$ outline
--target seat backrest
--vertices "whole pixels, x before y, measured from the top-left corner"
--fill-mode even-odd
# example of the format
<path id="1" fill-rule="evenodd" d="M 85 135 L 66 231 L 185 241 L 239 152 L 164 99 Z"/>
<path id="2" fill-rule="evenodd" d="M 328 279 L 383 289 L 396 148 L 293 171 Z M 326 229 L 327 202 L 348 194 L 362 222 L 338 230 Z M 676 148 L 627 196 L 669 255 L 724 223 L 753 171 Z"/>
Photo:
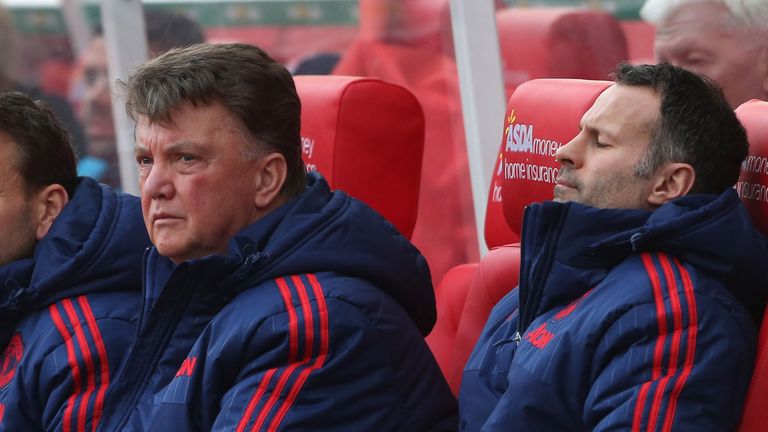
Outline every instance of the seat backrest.
<path id="1" fill-rule="evenodd" d="M 518 284 L 520 257 L 520 244 L 500 244 L 506 238 L 520 238 L 523 208 L 530 203 L 551 199 L 559 165 L 555 160 L 554 153 L 561 145 L 568 142 L 578 133 L 581 117 L 610 82 L 567 79 L 540 79 L 525 83 L 517 88 L 508 104 L 501 147 L 489 199 L 488 213 L 495 211 L 491 225 L 486 218 L 486 239 L 492 249 L 479 263 L 464 300 L 464 305 L 455 338 L 454 351 L 451 357 L 452 367 L 447 377 L 453 392 L 458 393 L 464 366 L 481 332 L 494 305 Z"/>
<path id="2" fill-rule="evenodd" d="M 735 112 L 746 129 L 750 146 L 748 157 L 742 165 L 742 171 L 736 189 L 743 203 L 749 212 L 756 227 L 764 234 L 768 235 L 768 102 L 753 100 L 743 103 Z M 758 352 L 751 384 L 745 403 L 744 412 L 740 428 L 740 432 L 752 432 L 765 431 L 768 424 L 768 358 L 768 314 L 763 319 L 758 341 Z"/>
<path id="3" fill-rule="evenodd" d="M 435 289 L 437 316 L 436 324 L 425 340 L 432 352 L 443 374 L 446 378 L 450 377 L 454 368 L 453 356 L 456 337 L 466 298 L 471 283 L 479 263 L 467 263 L 452 268 L 442 277 L 440 282 Z"/>
<path id="4" fill-rule="evenodd" d="M 359 0 L 359 33 L 334 70 L 334 74 L 378 77 L 405 87 L 414 93 L 424 108 L 427 123 L 418 219 L 411 240 L 428 260 L 434 283 L 437 287 L 443 275 L 454 266 L 479 260 L 471 187 L 455 57 L 453 53 L 449 0 Z M 503 0 L 495 0 L 495 8 L 505 7 Z"/>
<path id="5" fill-rule="evenodd" d="M 325 177 L 333 189 L 340 189 L 368 204 L 386 218 L 405 236 L 410 238 L 416 220 L 423 150 L 425 121 L 421 106 L 413 94 L 404 88 L 378 79 L 335 76 L 296 76 L 295 83 L 302 104 L 301 121 L 302 155 L 308 170 L 317 170 Z"/>
<path id="6" fill-rule="evenodd" d="M 489 251 L 475 266 L 472 279 L 464 296 L 463 307 L 456 331 L 451 359 L 451 370 L 445 374 L 453 393 L 458 395 L 460 388 L 464 367 L 484 327 L 492 308 L 504 295 L 517 286 L 518 282 L 520 261 L 520 243 L 516 243 L 495 248 Z"/>
<path id="7" fill-rule="evenodd" d="M 629 61 L 634 64 L 652 64 L 656 63 L 654 50 L 655 30 L 654 25 L 642 20 L 621 20 L 620 24 L 625 36 L 627 45 L 628 57 Z"/>
<path id="8" fill-rule="evenodd" d="M 608 12 L 588 9 L 535 7 L 533 8 L 509 8 L 497 12 L 497 22 L 505 85 L 512 89 L 526 81 L 537 78 L 557 78 L 608 79 L 618 62 L 628 59 L 627 47 L 624 35 L 618 20 Z"/>
<path id="9" fill-rule="evenodd" d="M 485 239 L 489 249 L 520 240 L 523 207 L 531 202 L 551 199 L 559 164 L 554 159 L 556 148 L 567 142 L 577 134 L 581 117 L 601 92 L 612 83 L 605 81 L 564 79 L 543 79 L 527 82 L 517 88 L 508 103 L 504 124 L 504 131 L 495 165 L 487 202 L 485 225 Z M 509 210 L 509 216 L 504 215 Z"/>

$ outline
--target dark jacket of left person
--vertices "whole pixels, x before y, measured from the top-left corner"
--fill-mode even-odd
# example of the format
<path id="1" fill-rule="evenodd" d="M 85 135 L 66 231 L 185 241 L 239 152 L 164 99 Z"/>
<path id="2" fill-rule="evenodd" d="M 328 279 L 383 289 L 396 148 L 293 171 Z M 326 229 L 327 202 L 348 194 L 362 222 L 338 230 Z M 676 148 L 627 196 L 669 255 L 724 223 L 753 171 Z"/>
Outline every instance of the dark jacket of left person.
<path id="1" fill-rule="evenodd" d="M 106 390 L 123 361 L 135 334 L 139 311 L 141 287 L 141 264 L 144 251 L 150 244 L 143 222 L 138 198 L 119 193 L 88 178 L 82 178 L 73 195 L 47 234 L 36 246 L 33 257 L 12 262 L 0 268 L 0 367 L 0 431 L 92 431 L 101 420 Z"/>

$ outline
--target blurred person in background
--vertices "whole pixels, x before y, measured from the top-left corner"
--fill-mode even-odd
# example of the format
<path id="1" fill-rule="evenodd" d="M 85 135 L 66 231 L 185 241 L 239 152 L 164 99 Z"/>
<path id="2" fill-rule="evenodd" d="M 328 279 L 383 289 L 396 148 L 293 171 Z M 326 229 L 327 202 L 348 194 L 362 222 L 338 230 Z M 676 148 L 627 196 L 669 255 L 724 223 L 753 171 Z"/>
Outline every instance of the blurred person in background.
<path id="1" fill-rule="evenodd" d="M 75 84 L 72 99 L 78 102 L 78 115 L 84 127 L 88 140 L 87 153 L 78 162 L 78 171 L 80 175 L 88 176 L 114 187 L 120 187 L 120 179 L 117 156 L 115 129 L 112 113 L 112 96 L 109 85 L 107 67 L 107 50 L 102 29 L 96 28 L 95 35 L 80 58 L 80 73 Z M 159 55 L 172 48 L 188 46 L 204 41 L 204 32 L 198 24 L 186 16 L 161 9 L 147 8 L 145 12 L 145 24 L 150 58 Z"/>
<path id="2" fill-rule="evenodd" d="M 71 106 L 67 100 L 61 96 L 44 92 L 38 86 L 20 82 L 17 78 L 20 76 L 17 70 L 23 54 L 20 41 L 9 10 L 0 2 L 0 44 L 3 48 L 3 54 L 0 58 L 0 92 L 17 91 L 25 93 L 35 99 L 41 99 L 46 101 L 55 114 L 60 120 L 70 135 L 73 148 L 77 156 L 83 155 L 86 147 L 86 137 L 82 127 L 77 119 Z"/>
<path id="3" fill-rule="evenodd" d="M 141 259 L 150 242 L 141 217 L 139 198 L 113 191 L 89 178 L 77 178 L 75 159 L 67 132 L 44 102 L 36 102 L 19 92 L 0 93 L 0 285 L 0 431 L 94 431 L 100 422 L 106 391 L 126 357 L 136 331 L 141 293 Z"/>
<path id="4" fill-rule="evenodd" d="M 286 64 L 286 66 L 292 75 L 327 75 L 331 73 L 340 59 L 341 55 L 336 52 L 316 52 L 300 58 L 296 61 Z"/>
<path id="5" fill-rule="evenodd" d="M 706 76 L 716 81 L 722 88 L 730 105 L 734 108 L 751 99 L 768 100 L 768 0 L 647 0 L 640 12 L 642 18 L 656 26 L 655 49 L 658 62 L 667 62 Z"/>
<path id="6" fill-rule="evenodd" d="M 426 125 L 418 213 L 412 241 L 427 258 L 435 286 L 449 269 L 456 265 L 479 260 L 474 218 L 471 187 L 465 142 L 457 73 L 453 52 L 448 0 L 360 0 L 360 18 L 358 36 L 341 58 L 333 73 L 339 75 L 376 77 L 405 87 L 415 95 L 424 109 Z"/>

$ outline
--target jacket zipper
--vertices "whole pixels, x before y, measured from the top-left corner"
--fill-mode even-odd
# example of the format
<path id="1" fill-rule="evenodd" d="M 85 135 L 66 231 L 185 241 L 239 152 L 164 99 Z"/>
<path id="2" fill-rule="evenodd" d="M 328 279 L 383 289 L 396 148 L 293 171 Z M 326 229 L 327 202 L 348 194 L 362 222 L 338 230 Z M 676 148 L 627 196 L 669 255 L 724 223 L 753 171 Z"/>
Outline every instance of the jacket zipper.
<path id="1" fill-rule="evenodd" d="M 136 379 L 131 378 L 130 382 L 137 383 L 127 397 L 121 400 L 128 400 L 123 416 L 117 425 L 116 430 L 121 430 L 125 427 L 133 412 L 151 377 L 155 370 L 157 364 L 161 359 L 173 333 L 180 318 L 193 296 L 197 288 L 189 289 L 191 287 L 180 287 L 184 284 L 175 283 L 174 285 L 180 288 L 171 293 L 178 301 L 173 302 L 177 307 L 170 314 L 164 315 L 162 322 L 158 324 L 159 331 L 153 333 L 161 335 L 161 336 L 148 352 L 151 356 L 151 360 L 142 368 Z M 135 346 L 139 346 L 141 340 L 137 338 Z M 171 277 L 166 284 L 172 282 Z M 123 382 L 129 377 L 123 377 Z M 190 272 L 188 267 L 185 272 Z"/>
<path id="2" fill-rule="evenodd" d="M 530 283 L 528 283 L 528 275 L 529 269 L 521 269 L 521 283 L 519 289 L 527 289 L 525 303 L 520 305 L 520 316 L 518 320 L 518 327 L 514 337 L 515 341 L 518 345 L 529 325 L 536 319 L 536 314 L 544 289 L 545 283 L 552 266 L 556 252 L 556 246 L 568 208 L 563 206 L 556 216 L 556 223 L 553 229 L 545 233 L 544 243 L 541 256 L 537 266 L 531 272 Z M 538 222 L 534 227 L 525 229 L 523 233 L 524 238 L 521 238 L 521 260 L 525 265 L 528 248 L 524 246 L 532 231 L 539 231 Z M 541 217 L 543 212 L 539 211 L 534 215 L 527 207 L 524 216 L 524 226 L 530 227 L 530 222 L 525 224 L 526 220 L 536 216 Z"/>
<path id="3" fill-rule="evenodd" d="M 142 261 L 142 266 L 141 270 L 142 280 L 141 278 L 142 286 L 142 303 L 135 336 L 133 340 L 138 340 L 138 338 L 144 325 L 144 321 L 146 313 L 147 307 L 145 303 L 147 302 L 147 292 L 146 273 L 146 269 L 148 257 L 151 250 L 151 246 L 145 249 Z"/>

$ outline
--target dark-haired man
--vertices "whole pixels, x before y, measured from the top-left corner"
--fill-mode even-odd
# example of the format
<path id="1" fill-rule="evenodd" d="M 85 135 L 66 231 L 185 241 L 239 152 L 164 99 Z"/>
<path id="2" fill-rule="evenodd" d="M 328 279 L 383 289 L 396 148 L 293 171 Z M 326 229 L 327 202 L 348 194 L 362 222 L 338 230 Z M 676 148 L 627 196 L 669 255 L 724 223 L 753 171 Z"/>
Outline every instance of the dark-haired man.
<path id="1" fill-rule="evenodd" d="M 97 27 L 94 37 L 90 40 L 79 61 L 80 73 L 77 77 L 76 87 L 79 91 L 73 94 L 78 103 L 78 116 L 84 127 L 88 141 L 87 154 L 78 161 L 78 170 L 81 175 L 88 176 L 113 187 L 120 187 L 120 179 L 117 156 L 115 128 L 112 112 L 112 104 L 113 100 L 108 79 L 106 42 L 101 29 Z M 185 15 L 163 9 L 147 8 L 144 12 L 147 42 L 150 57 L 158 55 L 172 48 L 192 45 L 204 41 L 205 35 L 199 24 Z"/>
<path id="2" fill-rule="evenodd" d="M 88 178 L 78 179 L 68 134 L 47 106 L 20 93 L 0 93 L 0 276 L 0 431 L 82 431 L 95 429 L 100 423 L 106 390 L 126 355 L 135 332 L 140 294 L 141 256 L 150 242 L 142 225 L 138 198 L 118 194 Z"/>
<path id="3" fill-rule="evenodd" d="M 561 167 L 554 192 L 555 201 L 531 205 L 524 218 L 520 285 L 497 303 L 465 368 L 460 396 L 461 429 L 466 431 L 655 430 L 725 431 L 736 427 L 751 374 L 756 342 L 756 324 L 766 300 L 765 266 L 768 261 L 765 239 L 754 229 L 733 188 L 747 150 L 746 134 L 717 86 L 675 65 L 618 66 L 615 84 L 604 91 L 581 119 L 579 134 L 555 153 Z"/>
<path id="4" fill-rule="evenodd" d="M 455 401 L 423 338 L 435 322 L 434 298 L 427 263 L 415 248 L 369 207 L 339 191 L 333 192 L 318 174 L 306 174 L 300 148 L 300 102 L 290 73 L 257 47 L 243 44 L 201 45 L 172 50 L 140 67 L 127 81 L 127 108 L 137 122 L 135 137 L 145 224 L 154 244 L 145 261 L 145 299 L 139 337 L 109 400 L 107 430 L 228 430 L 333 430 L 356 431 L 387 430 L 456 430 Z"/>

